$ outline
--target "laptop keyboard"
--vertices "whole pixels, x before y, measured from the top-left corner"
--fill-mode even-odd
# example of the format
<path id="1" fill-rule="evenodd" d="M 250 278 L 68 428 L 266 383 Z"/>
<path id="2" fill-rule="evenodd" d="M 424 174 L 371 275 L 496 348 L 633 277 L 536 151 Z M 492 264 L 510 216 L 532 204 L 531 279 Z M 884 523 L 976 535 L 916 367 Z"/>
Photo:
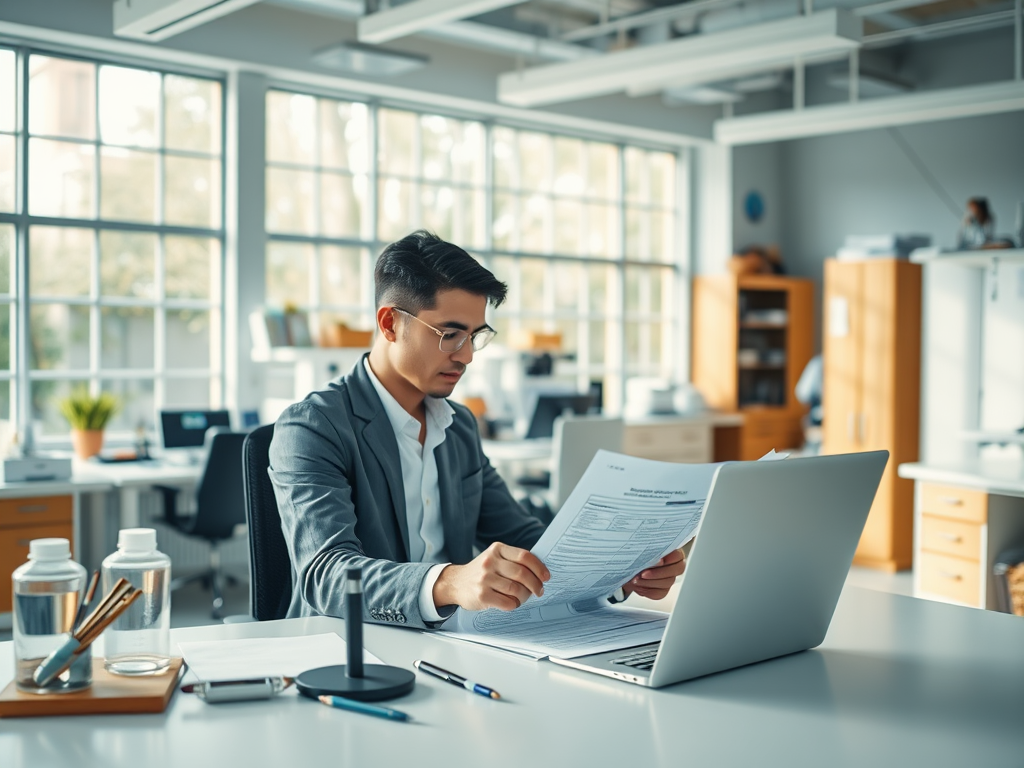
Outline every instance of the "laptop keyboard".
<path id="1" fill-rule="evenodd" d="M 655 646 L 617 658 L 611 660 L 611 663 L 627 666 L 636 669 L 648 671 L 652 669 L 660 646 Z"/>

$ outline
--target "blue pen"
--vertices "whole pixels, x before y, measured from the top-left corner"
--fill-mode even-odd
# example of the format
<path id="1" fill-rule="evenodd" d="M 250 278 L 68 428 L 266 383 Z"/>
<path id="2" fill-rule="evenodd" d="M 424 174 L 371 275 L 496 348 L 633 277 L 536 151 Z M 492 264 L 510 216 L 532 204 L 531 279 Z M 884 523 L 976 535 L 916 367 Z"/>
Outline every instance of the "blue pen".
<path id="1" fill-rule="evenodd" d="M 418 670 L 474 693 L 496 700 L 502 698 L 498 692 L 486 686 L 476 683 L 456 674 L 421 660 L 415 660 L 412 665 Z"/>
<path id="2" fill-rule="evenodd" d="M 337 696 L 323 695 L 318 697 L 320 702 L 328 706 L 398 721 L 409 721 L 413 718 L 407 714 L 397 710 L 365 703 Z"/>

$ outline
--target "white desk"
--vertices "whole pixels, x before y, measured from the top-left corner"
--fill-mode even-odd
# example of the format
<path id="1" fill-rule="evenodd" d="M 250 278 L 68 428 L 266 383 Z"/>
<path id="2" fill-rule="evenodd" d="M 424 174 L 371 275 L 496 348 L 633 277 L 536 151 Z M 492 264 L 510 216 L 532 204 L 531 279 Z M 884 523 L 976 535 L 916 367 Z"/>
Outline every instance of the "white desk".
<path id="1" fill-rule="evenodd" d="M 157 485 L 188 487 L 196 483 L 203 469 L 203 464 L 177 464 L 155 461 L 112 463 L 87 462 L 76 460 L 73 469 L 75 482 L 105 482 L 119 491 L 120 500 L 119 510 L 121 527 L 136 527 L 140 524 L 139 507 L 139 494 Z"/>
<path id="2" fill-rule="evenodd" d="M 1024 619 L 848 587 L 844 593 L 826 641 L 820 649 L 655 691 L 402 628 L 367 626 L 366 645 L 387 662 L 407 667 L 421 657 L 495 687 L 506 698 L 495 702 L 421 675 L 413 694 L 392 703 L 416 719 L 407 725 L 331 709 L 288 693 L 273 701 L 212 706 L 178 692 L 164 715 L 110 716 L 0 721 L 0 764 L 6 768 L 41 768 L 58 765 L 145 768 L 227 766 L 486 766 L 492 768 L 539 766 L 805 766 L 839 768 L 843 766 L 1017 766 L 1024 760 Z M 173 630 L 175 641 L 336 631 L 345 636 L 341 620 L 315 619 Z M 0 644 L 0 686 L 13 676 L 11 643 Z"/>
<path id="3" fill-rule="evenodd" d="M 140 494 L 155 485 L 191 486 L 195 484 L 202 469 L 201 465 L 178 465 L 150 462 L 105 464 L 75 460 L 73 467 L 73 476 L 67 481 L 41 481 L 14 483 L 0 483 L 0 499 L 43 499 L 51 497 L 71 496 L 71 534 L 76 558 L 88 567 L 98 567 L 100 560 L 115 547 L 117 529 L 140 526 L 139 502 Z M 27 544 L 20 543 L 22 539 L 36 537 L 29 532 L 33 515 L 26 514 L 24 520 L 0 519 L 0 527 L 16 533 L 17 547 L 7 546 L 0 547 L 0 573 L 8 574 L 24 560 L 23 553 L 27 553 Z M 117 506 L 110 505 L 111 493 L 116 491 Z M 58 535 L 45 531 L 38 535 Z M 7 622 L 0 616 L 0 626 Z"/>

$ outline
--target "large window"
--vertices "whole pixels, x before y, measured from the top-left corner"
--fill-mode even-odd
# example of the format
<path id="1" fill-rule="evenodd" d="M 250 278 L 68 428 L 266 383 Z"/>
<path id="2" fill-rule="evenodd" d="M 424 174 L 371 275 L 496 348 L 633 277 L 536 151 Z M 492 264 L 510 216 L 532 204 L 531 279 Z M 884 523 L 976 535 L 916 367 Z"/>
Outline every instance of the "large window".
<path id="1" fill-rule="evenodd" d="M 15 51 L 0 49 L 0 420 L 10 420 L 12 415 L 12 381 L 13 377 L 12 330 L 16 316 L 17 306 L 13 282 L 13 270 L 16 252 L 16 211 L 17 145 L 19 137 L 19 128 L 16 80 L 17 62 Z"/>
<path id="2" fill-rule="evenodd" d="M 559 363 L 585 387 L 589 381 L 603 381 L 615 408 L 627 376 L 674 376 L 673 326 L 679 322 L 674 300 L 682 266 L 676 186 L 680 160 L 675 153 L 271 89 L 267 96 L 267 303 L 304 309 L 322 319 L 339 319 L 372 328 L 372 258 L 383 245 L 421 226 L 465 247 L 510 285 L 509 301 L 490 320 L 506 343 L 523 330 L 562 333 L 564 349 L 574 353 L 574 360 Z"/>
<path id="3" fill-rule="evenodd" d="M 0 99 L 19 109 L 0 108 L 0 300 L 12 310 L 0 310 L 0 338 L 10 338 L 0 361 L 0 370 L 11 371 L 9 348 L 24 349 L 27 368 L 11 376 L 39 436 L 66 436 L 68 427 L 56 408 L 59 397 L 77 387 L 114 392 L 125 406 L 110 429 L 128 431 L 142 425 L 152 429 L 158 407 L 219 405 L 222 400 L 222 312 L 223 184 L 222 83 L 217 80 L 33 52 L 0 50 Z M 27 323 L 13 335 L 5 332 L 18 301 L 28 301 Z M 8 290 L 12 263 L 19 288 Z M 21 83 L 14 75 L 21 63 Z"/>

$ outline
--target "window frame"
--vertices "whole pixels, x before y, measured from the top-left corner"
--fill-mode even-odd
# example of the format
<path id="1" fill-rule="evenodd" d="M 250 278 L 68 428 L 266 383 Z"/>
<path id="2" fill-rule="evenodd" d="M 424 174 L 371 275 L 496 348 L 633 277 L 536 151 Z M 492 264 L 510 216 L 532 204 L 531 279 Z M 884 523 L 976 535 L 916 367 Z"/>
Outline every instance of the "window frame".
<path id="1" fill-rule="evenodd" d="M 617 279 L 605 289 L 615 293 L 615 306 L 602 313 L 588 307 L 586 314 L 555 308 L 552 290 L 545 290 L 544 308 L 539 312 L 521 310 L 522 293 L 516 280 L 510 284 L 509 301 L 491 313 L 492 325 L 507 320 L 511 331 L 539 319 L 545 330 L 553 330 L 559 320 L 576 319 L 578 332 L 596 322 L 606 322 L 606 331 L 614 334 L 601 361 L 595 363 L 585 347 L 585 361 L 575 363 L 577 384 L 585 390 L 592 378 L 605 381 L 605 403 L 610 412 L 620 412 L 624 405 L 625 379 L 639 375 L 678 379 L 686 375 L 688 344 L 678 342 L 689 327 L 685 287 L 689 278 L 689 241 L 691 230 L 687 193 L 690 180 L 690 149 L 661 146 L 640 141 L 588 135 L 537 124 L 528 124 L 346 93 L 269 80 L 264 105 L 273 91 L 324 99 L 365 104 L 368 111 L 369 149 L 366 239 L 276 232 L 265 226 L 268 252 L 277 243 L 308 243 L 317 255 L 322 245 L 363 248 L 363 284 L 361 292 L 368 302 L 360 307 L 344 307 L 345 312 L 359 311 L 372 318 L 372 265 L 368 263 L 388 242 L 380 238 L 379 187 L 382 178 L 402 178 L 418 185 L 438 183 L 419 175 L 382 173 L 379 163 L 379 114 L 382 109 L 411 112 L 419 118 L 431 116 L 482 123 L 484 131 L 484 196 L 483 247 L 467 249 L 493 271 L 496 259 L 512 258 L 519 278 L 523 259 L 544 259 L 546 272 L 550 274 L 558 262 L 612 267 Z M 610 144 L 616 147 L 618 166 L 617 196 L 613 199 L 591 198 L 585 189 L 581 195 L 561 195 L 550 189 L 545 195 L 549 203 L 563 199 L 583 203 L 596 202 L 615 205 L 618 218 L 618 238 L 613 257 L 534 252 L 494 247 L 495 196 L 508 190 L 495 184 L 494 137 L 495 127 L 546 134 L 552 141 L 561 137 Z M 627 198 L 626 148 L 672 154 L 675 169 L 673 206 L 667 208 Z M 630 209 L 671 214 L 675 233 L 671 261 L 648 261 L 626 256 L 626 213 Z M 673 284 L 665 293 L 659 313 L 634 312 L 626 308 L 625 272 L 632 268 L 670 270 Z M 645 348 L 650 349 L 650 325 L 659 321 L 662 326 L 660 351 L 654 363 L 649 359 L 631 367 L 627 360 L 625 323 L 640 322 Z M 337 309 L 319 304 L 319 264 L 315 255 L 311 267 L 310 302 L 297 307 L 314 315 L 320 312 L 336 313 Z M 269 151 L 265 155 L 265 169 L 289 165 L 270 160 Z M 320 143 L 318 122 L 315 142 Z M 451 187 L 467 186 L 452 181 Z M 417 134 L 414 147 L 422 142 Z"/>
<path id="2" fill-rule="evenodd" d="M 11 368 L 0 372 L 0 381 L 10 381 L 11 420 L 25 442 L 50 447 L 67 447 L 69 436 L 34 434 L 31 387 L 38 382 L 87 382 L 90 392 L 97 394 L 106 381 L 152 382 L 153 413 L 139 414 L 150 436 L 158 430 L 158 412 L 165 404 L 170 381 L 203 381 L 208 385 L 210 407 L 221 407 L 226 400 L 225 381 L 226 364 L 224 335 L 227 312 L 226 302 L 228 77 L 225 73 L 179 67 L 163 62 L 98 54 L 84 55 L 49 46 L 28 43 L 0 45 L 16 54 L 16 196 L 14 212 L 0 213 L 0 224 L 14 224 L 15 250 L 12 260 L 12 302 L 15 319 L 11 327 Z M 30 212 L 30 143 L 33 138 L 69 139 L 29 131 L 30 77 L 29 57 L 35 55 L 85 62 L 93 66 L 95 138 L 73 140 L 95 148 L 92 218 L 35 215 Z M 156 222 L 139 222 L 102 218 L 100 158 L 104 147 L 138 149 L 127 145 L 105 143 L 100 132 L 100 73 L 103 66 L 127 67 L 157 74 L 160 78 L 160 102 L 157 115 L 157 140 L 154 147 L 145 149 L 158 158 L 157 179 L 161 182 L 155 194 Z M 91 231 L 90 292 L 80 297 L 50 297 L 33 295 L 30 290 L 31 249 L 30 234 L 35 226 L 80 229 Z M 166 76 L 180 76 L 218 82 L 220 122 L 215 153 L 206 153 L 168 148 L 166 140 L 165 91 Z M 43 303 L 88 307 L 90 317 L 88 369 L 32 369 L 29 355 L 32 307 Z M 199 157 L 219 162 L 218 184 L 217 227 L 206 227 L 163 223 L 166 214 L 163 203 L 167 180 L 165 157 Z M 104 232 L 144 233 L 155 236 L 154 293 L 152 298 L 104 296 L 100 284 L 100 238 Z M 128 307 L 152 311 L 154 355 L 152 368 L 114 368 L 102 366 L 100 318 L 104 310 Z M 209 299 L 168 298 L 165 288 L 165 240 L 169 237 L 187 237 L 213 241 L 217 244 L 216 262 L 211 261 L 211 289 Z M 210 366 L 168 369 L 166 361 L 168 315 L 184 309 L 209 313 Z M 133 441 L 135 429 L 107 430 L 106 440 L 113 444 Z"/>

